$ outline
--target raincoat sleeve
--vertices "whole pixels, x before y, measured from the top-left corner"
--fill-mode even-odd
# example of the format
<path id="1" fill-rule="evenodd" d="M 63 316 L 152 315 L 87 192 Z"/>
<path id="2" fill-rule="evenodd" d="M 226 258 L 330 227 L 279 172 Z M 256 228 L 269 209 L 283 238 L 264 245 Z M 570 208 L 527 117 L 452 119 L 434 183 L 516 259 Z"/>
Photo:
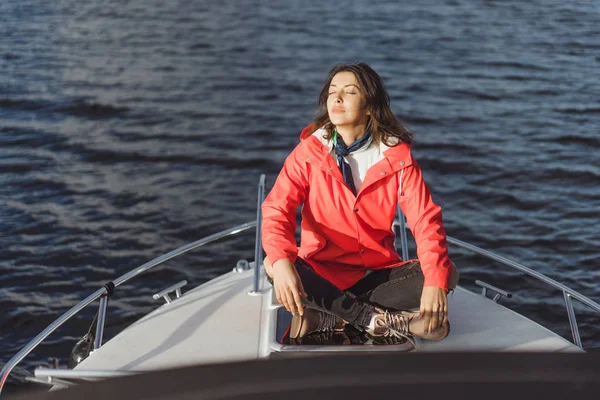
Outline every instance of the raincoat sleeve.
<path id="1" fill-rule="evenodd" d="M 295 238 L 296 222 L 296 211 L 299 205 L 305 201 L 308 192 L 307 163 L 301 158 L 299 151 L 300 143 L 286 159 L 272 189 L 263 203 L 262 208 L 263 217 L 262 224 L 262 241 L 265 252 L 272 264 L 281 259 L 289 259 L 293 264 L 296 260 L 298 251 Z"/>
<path id="2" fill-rule="evenodd" d="M 417 254 L 424 276 L 424 286 L 434 286 L 448 290 L 448 285 L 451 269 L 451 262 L 448 256 L 446 233 L 443 224 L 441 207 L 433 202 L 431 194 L 423 179 L 421 170 L 416 160 L 412 158 L 412 163 L 400 172 L 399 205 L 415 238 L 417 246 Z"/>

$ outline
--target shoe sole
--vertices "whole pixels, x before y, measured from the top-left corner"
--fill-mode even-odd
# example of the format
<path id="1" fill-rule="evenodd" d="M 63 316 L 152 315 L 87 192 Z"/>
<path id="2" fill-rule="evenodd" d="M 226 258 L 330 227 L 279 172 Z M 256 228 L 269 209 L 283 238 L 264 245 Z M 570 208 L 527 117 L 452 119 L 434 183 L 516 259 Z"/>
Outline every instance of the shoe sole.
<path id="1" fill-rule="evenodd" d="M 308 332 L 304 335 L 300 337 L 300 332 L 301 332 L 304 320 L 304 316 L 298 316 L 293 317 L 291 322 L 289 334 L 290 339 L 299 339 L 302 337 L 315 332 L 344 332 L 344 326 L 339 328 L 335 328 L 332 330 L 318 331 Z"/>
<path id="2" fill-rule="evenodd" d="M 289 335 L 290 339 L 298 339 L 303 323 L 304 319 L 303 316 L 295 316 L 292 318 L 291 325 Z"/>

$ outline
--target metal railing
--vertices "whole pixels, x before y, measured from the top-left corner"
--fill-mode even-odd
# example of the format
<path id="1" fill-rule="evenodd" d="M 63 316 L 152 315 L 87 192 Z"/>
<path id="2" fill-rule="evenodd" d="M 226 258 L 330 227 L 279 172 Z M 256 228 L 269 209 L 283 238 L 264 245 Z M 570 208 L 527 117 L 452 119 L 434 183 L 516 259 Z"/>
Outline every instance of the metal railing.
<path id="1" fill-rule="evenodd" d="M 447 236 L 447 241 L 452 244 L 514 268 L 543 282 L 553 287 L 562 291 L 564 297 L 572 335 L 574 344 L 583 349 L 575 314 L 571 298 L 575 298 L 584 304 L 588 306 L 600 314 L 600 304 L 590 299 L 565 285 L 550 278 L 519 263 L 481 248 L 452 237 Z M 399 210 L 399 220 L 394 221 L 394 226 L 406 226 L 403 222 L 404 217 Z M 404 229 L 402 233 L 403 238 L 407 235 Z"/>
<path id="2" fill-rule="evenodd" d="M 255 255 L 262 253 L 260 238 L 260 220 L 262 216 L 260 205 L 264 199 L 265 183 L 265 175 L 261 174 L 259 185 L 259 203 L 256 221 L 247 222 L 208 236 L 185 245 L 152 260 L 108 283 L 71 308 L 34 338 L 22 349 L 6 363 L 0 372 L 0 394 L 8 376 L 16 365 L 20 362 L 44 340 L 68 320 L 96 300 L 100 299 L 100 303 L 96 328 L 96 337 L 94 341 L 94 350 L 101 347 L 108 297 L 116 287 L 141 274 L 173 258 L 217 240 L 234 235 L 257 226 L 257 241 Z M 255 263 L 256 276 L 259 275 L 260 264 Z M 255 277 L 255 291 L 258 291 L 258 278 Z M 262 259 L 258 255 L 255 259 Z"/>
<path id="3" fill-rule="evenodd" d="M 397 220 L 393 222 L 400 221 L 397 227 L 399 226 L 400 239 L 401 243 L 401 255 L 403 260 L 408 260 L 409 258 L 407 239 L 406 228 L 407 230 L 406 221 L 399 205 L 397 205 Z M 393 224 L 396 225 L 396 223 Z M 397 249 L 397 244 L 396 247 Z"/>
<path id="4" fill-rule="evenodd" d="M 255 245 L 255 259 L 254 283 L 253 290 L 248 294 L 255 295 L 260 294 L 259 289 L 260 266 L 262 265 L 263 258 L 262 239 L 261 235 L 262 223 L 262 204 L 265 198 L 265 176 L 263 173 L 260 177 L 258 189 L 257 208 L 256 226 Z"/>
<path id="5" fill-rule="evenodd" d="M 543 282 L 563 292 L 564 297 L 574 344 L 583 349 L 578 327 L 571 298 L 575 298 L 600 314 L 600 305 L 585 296 L 563 284 L 552 279 L 519 263 L 457 239 L 451 237 L 447 237 L 448 242 L 501 263 L 514 268 Z"/>
<path id="6" fill-rule="evenodd" d="M 0 394 L 8 376 L 15 366 L 45 339 L 64 323 L 80 311 L 96 300 L 100 298 L 106 299 L 108 292 L 106 285 L 90 295 L 65 313 L 51 324 L 33 339 L 20 351 L 5 364 L 0 374 Z M 251 221 L 222 231 L 190 243 L 154 259 L 125 274 L 113 281 L 114 287 L 117 287 L 140 274 L 175 257 L 212 242 L 216 240 L 242 232 L 256 226 L 256 221 Z M 97 324 L 97 332 L 102 330 L 104 325 L 104 312 L 99 312 Z M 100 309 L 106 308 L 106 302 L 101 302 Z M 96 349 L 102 345 L 95 342 L 94 347 Z"/>
<path id="7" fill-rule="evenodd" d="M 258 289 L 261 263 L 262 259 L 261 230 L 262 213 L 261 205 L 264 200 L 265 186 L 265 177 L 263 173 L 259 180 L 257 220 L 244 223 L 208 236 L 185 245 L 152 260 L 121 276 L 93 293 L 69 310 L 47 327 L 6 363 L 0 372 L 0 394 L 8 376 L 17 364 L 23 360 L 30 352 L 65 322 L 97 299 L 101 299 L 97 325 L 96 338 L 94 349 L 99 348 L 102 344 L 102 333 L 108 297 L 115 288 L 146 271 L 171 259 L 214 241 L 257 227 L 255 251 L 254 291 L 249 293 L 259 293 Z M 563 292 L 575 345 L 582 347 L 571 298 L 575 298 L 600 313 L 600 305 L 574 290 L 523 265 L 470 244 L 448 236 L 448 242 L 514 268 L 540 280 Z M 399 227 L 403 260 L 408 259 L 407 228 L 404 216 L 398 207 L 398 215 L 391 228 Z"/>

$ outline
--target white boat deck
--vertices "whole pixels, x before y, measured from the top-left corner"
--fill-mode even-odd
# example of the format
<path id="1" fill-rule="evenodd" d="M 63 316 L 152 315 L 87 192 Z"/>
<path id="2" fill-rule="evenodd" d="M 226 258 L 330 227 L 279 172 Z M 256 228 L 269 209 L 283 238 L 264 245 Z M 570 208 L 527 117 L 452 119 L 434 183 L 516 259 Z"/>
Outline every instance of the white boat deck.
<path id="1" fill-rule="evenodd" d="M 293 352 L 320 351 L 365 351 L 367 347 L 379 351 L 406 351 L 406 346 L 325 346 L 310 346 L 283 346 L 275 342 L 275 318 L 279 304 L 275 303 L 270 285 L 262 278 L 263 295 L 248 295 L 252 289 L 253 269 L 239 273 L 230 272 L 198 287 L 169 304 L 164 304 L 127 328 L 93 353 L 75 369 L 82 370 L 142 371 L 198 364 L 225 362 L 265 358 L 277 351 Z M 417 351 L 435 352 L 452 351 L 539 351 L 549 352 L 581 351 L 578 347 L 538 324 L 482 296 L 458 287 L 449 298 L 449 318 L 451 325 L 450 335 L 440 342 L 418 341 Z"/>

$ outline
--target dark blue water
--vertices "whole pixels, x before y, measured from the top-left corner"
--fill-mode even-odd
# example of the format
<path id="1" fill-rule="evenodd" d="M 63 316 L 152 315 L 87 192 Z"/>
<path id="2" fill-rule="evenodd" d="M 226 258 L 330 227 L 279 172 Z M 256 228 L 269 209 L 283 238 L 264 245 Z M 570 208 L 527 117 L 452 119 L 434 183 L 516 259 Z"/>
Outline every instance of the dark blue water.
<path id="1" fill-rule="evenodd" d="M 475 0 L 400 2 L 312 2 L 108 0 L 63 1 L 3 0 L 0 11 L 0 366 L 59 315 L 104 283 L 157 256 L 196 239 L 255 218 L 256 192 L 259 175 L 266 172 L 269 188 L 302 129 L 314 116 L 317 95 L 329 69 L 339 61 L 367 61 L 381 74 L 389 88 L 394 112 L 416 133 L 415 153 L 436 201 L 442 205 L 448 234 L 521 262 L 599 301 L 600 223 L 600 3 L 593 0 L 479 1 Z M 159 305 L 150 295 L 182 278 L 194 286 L 231 269 L 238 258 L 253 259 L 254 231 L 179 258 L 119 288 L 109 306 L 108 337 Z M 565 336 L 570 335 L 561 293 L 502 266 L 451 247 L 451 255 L 462 271 L 462 285 L 472 289 L 477 278 L 514 292 L 515 297 L 504 303 Z M 20 365 L 11 382 L 21 382 L 26 370 L 58 357 L 63 364 L 76 339 L 86 331 L 95 306 L 63 327 Z M 576 307 L 585 347 L 600 347 L 600 319 L 585 307 Z"/>

